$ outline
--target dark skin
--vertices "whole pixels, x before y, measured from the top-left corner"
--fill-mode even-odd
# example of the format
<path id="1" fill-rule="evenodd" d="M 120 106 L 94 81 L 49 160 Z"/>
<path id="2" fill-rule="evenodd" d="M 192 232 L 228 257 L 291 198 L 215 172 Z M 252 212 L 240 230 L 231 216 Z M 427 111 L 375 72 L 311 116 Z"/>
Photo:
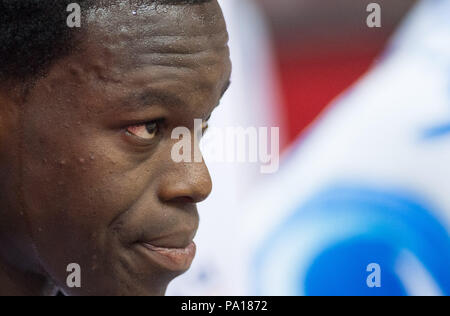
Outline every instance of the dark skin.
<path id="1" fill-rule="evenodd" d="M 207 198 L 213 188 L 205 163 L 175 163 L 171 158 L 172 147 L 178 140 L 171 139 L 171 131 L 178 126 L 188 127 L 194 136 L 194 119 L 208 119 L 228 86 L 231 69 L 225 23 L 218 3 L 214 1 L 200 5 L 164 6 L 164 12 L 152 6 L 139 8 L 135 16 L 129 7 L 114 7 L 100 14 L 94 13 L 84 27 L 83 36 L 75 51 L 52 64 L 47 76 L 38 80 L 24 99 L 20 85 L 9 83 L 0 87 L 0 207 L 2 219 L 0 223 L 0 295 L 50 295 L 59 289 L 68 295 L 164 295 L 169 282 L 186 270 L 168 269 L 148 260 L 138 243 L 150 240 L 155 247 L 184 248 L 193 240 L 199 223 L 196 204 Z M 82 288 L 66 287 L 67 267 L 71 262 L 81 265 Z"/>

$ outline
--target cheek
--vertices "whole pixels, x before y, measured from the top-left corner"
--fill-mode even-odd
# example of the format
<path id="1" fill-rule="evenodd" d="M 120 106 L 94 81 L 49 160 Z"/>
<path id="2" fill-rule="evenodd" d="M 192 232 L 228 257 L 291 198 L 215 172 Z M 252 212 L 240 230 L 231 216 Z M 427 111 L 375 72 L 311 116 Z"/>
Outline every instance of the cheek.
<path id="1" fill-rule="evenodd" d="M 131 168 L 130 163 L 113 149 L 94 137 L 89 138 L 53 137 L 49 134 L 35 135 L 24 143 L 22 156 L 23 168 L 22 185 L 24 204 L 35 244 L 45 269 L 62 281 L 67 274 L 66 268 L 69 263 L 79 263 L 93 271 L 111 261 L 118 244 L 117 238 L 110 226 L 114 219 L 131 208 L 142 195 L 150 176 L 137 168 Z"/>
<path id="2" fill-rule="evenodd" d="M 42 221 L 58 220 L 60 225 L 65 224 L 72 226 L 78 225 L 91 230 L 100 229 L 106 225 L 121 212 L 129 208 L 139 195 L 142 184 L 138 181 L 132 181 L 134 168 L 114 142 L 114 138 L 105 136 L 99 131 L 88 126 L 78 125 L 67 128 L 67 123 L 55 120 L 53 124 L 43 126 L 34 120 L 25 127 L 23 150 L 23 178 L 24 196 L 32 214 Z"/>
<path id="3" fill-rule="evenodd" d="M 100 233 L 105 230 L 114 218 L 131 207 L 141 194 L 143 185 L 138 181 L 139 177 L 134 177 L 135 181 L 131 181 L 132 175 L 115 164 L 108 159 L 105 152 L 99 153 L 92 151 L 85 153 L 78 151 L 78 155 L 67 155 L 65 149 L 59 156 L 56 152 L 38 161 L 32 153 L 24 158 L 23 188 L 25 201 L 31 216 L 35 217 L 44 226 L 52 225 L 58 223 L 59 228 L 67 232 L 74 233 L 73 230 L 85 230 L 91 233 Z"/>

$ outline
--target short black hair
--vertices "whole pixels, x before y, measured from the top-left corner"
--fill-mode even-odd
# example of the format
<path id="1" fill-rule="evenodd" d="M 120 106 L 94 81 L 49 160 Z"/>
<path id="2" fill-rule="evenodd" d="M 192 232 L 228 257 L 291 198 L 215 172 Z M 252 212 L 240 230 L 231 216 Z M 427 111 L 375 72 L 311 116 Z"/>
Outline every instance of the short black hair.
<path id="1" fill-rule="evenodd" d="M 51 63 L 69 53 L 72 49 L 75 41 L 75 36 L 82 30 L 68 27 L 66 22 L 69 14 L 66 9 L 70 3 L 78 3 L 83 11 L 101 7 L 107 7 L 118 2 L 127 2 L 141 4 L 152 4 L 156 3 L 169 5 L 196 4 L 212 1 L 209 0 L 90 0 L 0 0 L 0 81 L 11 80 L 22 81 L 44 75 Z"/>

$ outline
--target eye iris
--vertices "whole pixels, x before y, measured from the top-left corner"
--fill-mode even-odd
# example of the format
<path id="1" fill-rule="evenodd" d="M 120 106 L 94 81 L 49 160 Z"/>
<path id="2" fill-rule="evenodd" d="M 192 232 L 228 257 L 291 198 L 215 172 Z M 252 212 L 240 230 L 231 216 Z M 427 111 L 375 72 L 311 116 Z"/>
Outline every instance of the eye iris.
<path id="1" fill-rule="evenodd" d="M 158 130 L 158 127 L 156 123 L 149 123 L 145 125 L 147 132 L 152 135 L 156 134 Z"/>

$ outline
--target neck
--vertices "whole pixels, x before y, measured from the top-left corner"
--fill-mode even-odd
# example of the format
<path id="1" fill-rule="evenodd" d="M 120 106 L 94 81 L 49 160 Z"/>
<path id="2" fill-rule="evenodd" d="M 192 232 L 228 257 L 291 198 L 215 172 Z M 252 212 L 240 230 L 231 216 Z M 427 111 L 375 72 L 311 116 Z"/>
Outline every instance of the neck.
<path id="1" fill-rule="evenodd" d="M 49 296 L 56 295 L 58 289 L 42 275 L 24 271 L 20 271 L 7 264 L 0 257 L 0 296 Z"/>

